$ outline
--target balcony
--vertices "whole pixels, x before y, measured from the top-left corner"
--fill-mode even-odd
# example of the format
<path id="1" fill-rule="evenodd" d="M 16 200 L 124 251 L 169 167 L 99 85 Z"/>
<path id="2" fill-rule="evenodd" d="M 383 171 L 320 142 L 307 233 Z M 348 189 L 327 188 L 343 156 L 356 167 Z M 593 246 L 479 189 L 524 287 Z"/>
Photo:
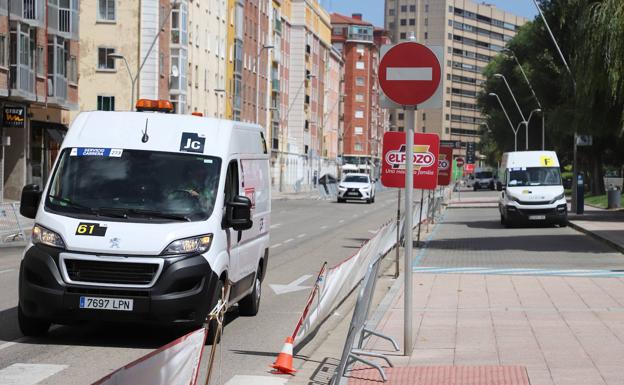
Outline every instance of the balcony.
<path id="1" fill-rule="evenodd" d="M 21 21 L 31 21 L 33 25 L 43 26 L 44 20 L 44 0 L 10 0 L 11 18 Z"/>
<path id="2" fill-rule="evenodd" d="M 68 83 L 66 78 L 64 76 L 57 74 L 53 75 L 49 74 L 48 77 L 48 96 L 56 99 L 57 104 L 64 104 L 67 98 L 67 87 Z"/>
<path id="3" fill-rule="evenodd" d="M 10 73 L 11 81 L 10 86 L 14 95 L 26 99 L 34 99 L 35 87 L 35 71 L 24 65 L 11 63 L 10 68 Z"/>
<path id="4" fill-rule="evenodd" d="M 64 37 L 76 40 L 78 39 L 78 16 L 77 1 L 70 4 L 77 8 L 71 8 L 65 7 L 51 3 L 48 4 L 48 25 L 50 29 L 57 32 Z"/>
<path id="5" fill-rule="evenodd" d="M 349 33 L 348 36 L 348 40 L 364 41 L 373 42 L 373 35 L 357 33 Z"/>

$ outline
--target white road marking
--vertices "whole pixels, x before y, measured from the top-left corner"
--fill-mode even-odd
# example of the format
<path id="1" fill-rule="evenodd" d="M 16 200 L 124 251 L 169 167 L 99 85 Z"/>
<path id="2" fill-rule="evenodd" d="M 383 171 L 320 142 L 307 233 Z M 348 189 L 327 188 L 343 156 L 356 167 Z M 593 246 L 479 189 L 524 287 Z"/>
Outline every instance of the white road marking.
<path id="1" fill-rule="evenodd" d="M 299 286 L 299 285 L 312 277 L 312 275 L 303 275 L 286 285 L 282 284 L 270 284 L 271 289 L 278 295 L 284 294 L 297 291 L 308 289 L 311 287 L 309 286 Z"/>
<path id="2" fill-rule="evenodd" d="M 357 218 L 358 216 L 359 215 L 355 214 L 351 217 L 353 218 Z"/>
<path id="3" fill-rule="evenodd" d="M 344 223 L 345 221 L 346 220 L 343 219 L 339 220 L 339 223 Z"/>
<path id="4" fill-rule="evenodd" d="M 275 229 L 281 226 L 282 224 L 280 223 L 276 223 L 278 224 L 274 224 L 270 226 L 270 229 Z"/>
<path id="5" fill-rule="evenodd" d="M 236 375 L 226 382 L 225 385 L 284 385 L 288 382 L 288 378 L 284 378 L 263 376 L 241 375 Z"/>
<path id="6" fill-rule="evenodd" d="M 7 385 L 34 385 L 55 374 L 67 368 L 69 365 L 37 364 L 30 364 L 16 363 L 0 370 L 0 384 Z"/>
<path id="7" fill-rule="evenodd" d="M 277 248 L 283 245 L 281 244 L 283 243 L 278 243 L 276 244 L 271 246 L 271 248 Z"/>
<path id="8" fill-rule="evenodd" d="M 391 81 L 433 81 L 433 68 L 429 67 L 387 67 L 386 70 L 386 80 Z"/>
<path id="9" fill-rule="evenodd" d="M 286 244 L 293 241 L 295 239 L 291 238 L 289 239 L 284 241 L 283 243 Z"/>
<path id="10" fill-rule="evenodd" d="M 326 229 L 329 227 L 326 225 L 324 225 L 319 228 L 321 229 Z"/>
<path id="11" fill-rule="evenodd" d="M 14 271 L 16 269 L 8 269 L 6 270 L 0 270 L 0 274 Z"/>
<path id="12" fill-rule="evenodd" d="M 376 234 L 379 230 L 368 230 L 368 232 L 372 234 Z"/>
<path id="13" fill-rule="evenodd" d="M 304 233 L 302 234 L 300 234 L 296 237 L 298 238 L 302 238 L 306 236 L 306 234 Z"/>

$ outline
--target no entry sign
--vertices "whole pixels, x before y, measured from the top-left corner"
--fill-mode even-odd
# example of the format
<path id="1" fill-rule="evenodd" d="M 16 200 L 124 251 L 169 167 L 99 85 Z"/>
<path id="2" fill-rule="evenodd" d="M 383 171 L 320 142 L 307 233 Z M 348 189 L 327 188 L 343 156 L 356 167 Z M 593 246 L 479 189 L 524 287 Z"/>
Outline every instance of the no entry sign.
<path id="1" fill-rule="evenodd" d="M 439 145 L 439 138 L 437 134 L 424 134 L 418 133 L 414 135 L 414 144 L 413 142 L 414 154 L 413 160 L 414 168 L 414 174 L 413 187 L 421 189 L 435 189 L 437 185 L 438 171 Z M 405 188 L 406 153 L 406 135 L 402 132 L 385 132 L 383 142 L 383 159 L 381 179 L 383 185 L 387 187 L 394 187 Z"/>
<path id="2" fill-rule="evenodd" d="M 439 151 L 438 172 L 438 186 L 448 186 L 450 183 L 452 175 L 453 155 L 453 147 L 445 147 L 441 146 Z"/>
<path id="3" fill-rule="evenodd" d="M 426 101 L 436 93 L 441 80 L 441 66 L 434 52 L 426 46 L 413 42 L 402 42 L 390 48 L 382 57 L 379 67 L 379 84 L 384 93 L 392 102 L 404 106 L 416 106 Z"/>
<path id="4" fill-rule="evenodd" d="M 457 167 L 462 168 L 464 166 L 465 162 L 464 158 L 459 157 L 455 159 L 457 160 L 456 161 Z"/>

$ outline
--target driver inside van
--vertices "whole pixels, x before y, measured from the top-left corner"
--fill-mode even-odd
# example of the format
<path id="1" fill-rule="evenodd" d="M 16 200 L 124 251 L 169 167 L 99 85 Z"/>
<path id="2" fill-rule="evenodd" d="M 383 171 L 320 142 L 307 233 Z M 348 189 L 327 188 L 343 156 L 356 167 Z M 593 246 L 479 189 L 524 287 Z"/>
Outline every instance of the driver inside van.
<path id="1" fill-rule="evenodd" d="M 196 199 L 203 209 L 208 209 L 208 207 L 213 201 L 213 196 L 215 192 L 212 188 L 213 184 L 210 179 L 211 176 L 208 168 L 204 165 L 195 165 L 197 166 L 187 168 L 181 181 L 179 188 L 171 193 L 170 197 L 180 196 L 179 192 L 183 192 Z"/>

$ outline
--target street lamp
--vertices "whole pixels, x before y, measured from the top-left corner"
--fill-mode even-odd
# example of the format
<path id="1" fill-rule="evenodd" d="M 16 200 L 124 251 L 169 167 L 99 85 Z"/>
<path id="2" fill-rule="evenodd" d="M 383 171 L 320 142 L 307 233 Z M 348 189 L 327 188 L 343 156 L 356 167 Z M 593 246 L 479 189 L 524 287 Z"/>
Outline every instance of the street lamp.
<path id="1" fill-rule="evenodd" d="M 529 151 L 527 150 L 529 149 L 528 136 L 528 123 L 521 109 L 520 108 L 516 98 L 505 76 L 499 73 L 497 73 L 493 75 L 496 78 L 501 78 L 504 82 L 508 90 L 511 95 L 518 110 L 522 118 L 522 122 L 525 126 L 526 132 L 526 139 L 525 150 Z"/>
<path id="2" fill-rule="evenodd" d="M 518 129 L 514 128 L 513 124 L 510 119 L 508 114 L 498 95 L 495 93 L 489 93 L 489 96 L 495 97 L 498 101 L 500 105 L 500 106 L 504 113 L 509 123 L 513 133 L 514 133 L 514 151 L 517 151 L 517 134 L 519 127 L 518 128 Z"/>
<path id="3" fill-rule="evenodd" d="M 540 110 L 543 108 L 529 80 L 527 76 L 514 51 L 509 48 L 505 48 L 502 52 L 508 53 L 514 59 L 520 70 L 538 106 Z M 545 115 L 546 114 L 542 113 L 542 150 L 546 149 L 545 148 Z"/>
<path id="4" fill-rule="evenodd" d="M 117 60 L 123 60 L 127 69 L 128 74 L 130 78 L 131 84 L 131 102 L 130 111 L 134 110 L 134 105 L 135 85 L 137 77 L 138 76 L 133 76 L 127 60 L 124 55 L 117 53 L 111 53 L 107 55 L 108 57 Z"/>
<path id="5" fill-rule="evenodd" d="M 256 84 L 255 115 L 255 123 L 258 124 L 259 106 L 260 81 L 259 64 L 260 56 L 264 50 L 272 49 L 275 46 L 271 45 L 265 45 L 259 49 L 257 55 L 255 64 L 256 80 Z"/>

